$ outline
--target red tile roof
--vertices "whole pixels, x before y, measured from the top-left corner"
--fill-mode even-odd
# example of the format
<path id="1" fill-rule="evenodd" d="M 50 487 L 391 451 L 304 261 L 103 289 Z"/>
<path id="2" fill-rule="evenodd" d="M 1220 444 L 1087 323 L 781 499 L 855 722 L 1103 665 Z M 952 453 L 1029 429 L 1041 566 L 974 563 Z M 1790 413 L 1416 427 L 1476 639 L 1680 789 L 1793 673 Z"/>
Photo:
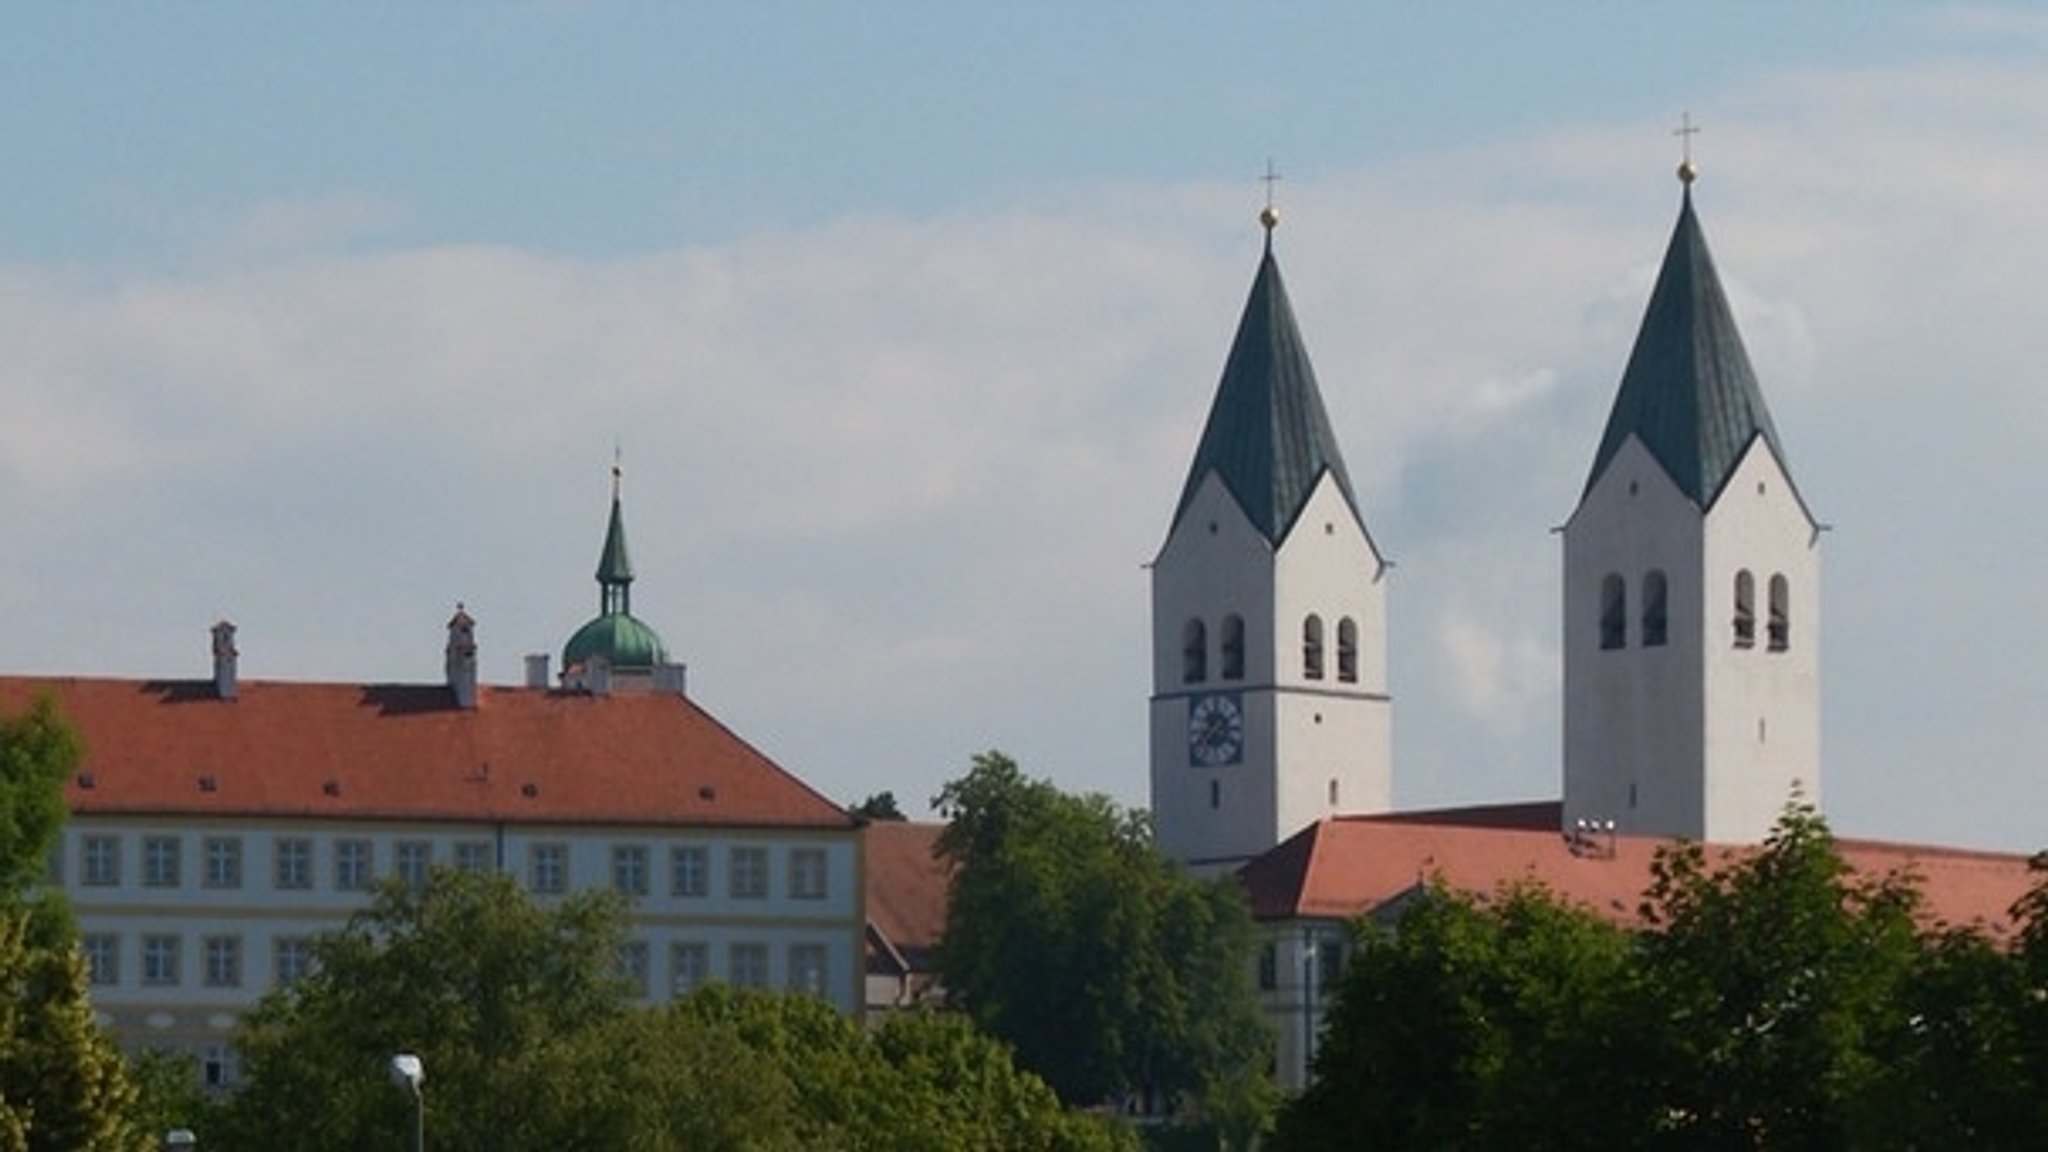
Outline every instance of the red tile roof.
<path id="1" fill-rule="evenodd" d="M 927 970 L 944 931 L 952 869 L 933 852 L 945 824 L 896 821 L 874 821 L 866 829 L 866 910 L 870 928 L 882 939 L 878 942 L 914 971 Z"/>
<path id="2" fill-rule="evenodd" d="M 519 823 L 655 823 L 852 828 L 844 809 L 772 762 L 688 699 L 673 693 L 593 695 L 540 689 L 483 687 L 475 710 L 457 709 L 446 686 L 242 681 L 237 700 L 219 700 L 211 682 L 0 677 L 0 706 L 16 714 L 38 693 L 48 692 L 85 741 L 86 757 L 66 792 L 75 813 L 480 821 Z"/>
<path id="3" fill-rule="evenodd" d="M 1310 826 L 1239 870 L 1256 918 L 1269 921 L 1302 918 L 1349 919 L 1371 911 L 1436 878 L 1457 890 L 1487 895 L 1514 881 L 1532 881 L 1617 923 L 1636 924 L 1656 851 L 1671 842 L 1654 837 L 1598 836 L 1576 852 L 1553 821 L 1542 830 L 1484 816 L 1519 810 L 1524 814 L 1555 804 L 1367 817 L 1331 817 Z M 1998 938 L 2011 931 L 2009 909 L 2034 883 L 2026 856 L 1874 841 L 1837 840 L 1844 859 L 1866 876 L 1906 871 L 1916 876 L 1932 919 L 1955 925 L 1980 924 Z M 1712 847 L 1709 859 L 1722 862 L 1749 848 Z"/>

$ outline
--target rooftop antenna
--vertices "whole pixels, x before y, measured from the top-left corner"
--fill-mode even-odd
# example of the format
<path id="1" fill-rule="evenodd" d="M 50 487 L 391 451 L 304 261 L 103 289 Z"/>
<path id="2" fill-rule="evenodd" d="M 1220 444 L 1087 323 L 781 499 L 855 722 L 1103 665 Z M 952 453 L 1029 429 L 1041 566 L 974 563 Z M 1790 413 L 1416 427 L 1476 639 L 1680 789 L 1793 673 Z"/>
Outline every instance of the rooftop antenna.
<path id="1" fill-rule="evenodd" d="M 1697 179 L 1698 171 L 1692 160 L 1691 153 L 1691 138 L 1700 133 L 1701 129 L 1691 121 L 1689 110 L 1682 113 L 1681 126 L 1671 132 L 1682 141 L 1682 160 L 1677 170 L 1677 175 L 1681 182 L 1689 188 Z"/>

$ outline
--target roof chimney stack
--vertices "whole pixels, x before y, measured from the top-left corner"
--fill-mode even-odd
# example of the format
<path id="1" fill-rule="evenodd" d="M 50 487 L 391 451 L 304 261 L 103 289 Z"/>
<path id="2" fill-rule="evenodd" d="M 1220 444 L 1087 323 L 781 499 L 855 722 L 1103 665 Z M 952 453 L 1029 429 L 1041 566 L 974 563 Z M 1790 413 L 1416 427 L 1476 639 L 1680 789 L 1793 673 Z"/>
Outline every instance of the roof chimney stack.
<path id="1" fill-rule="evenodd" d="M 217 697 L 223 700 L 234 700 L 238 698 L 237 648 L 235 642 L 236 626 L 223 618 L 211 628 L 214 686 Z"/>
<path id="2" fill-rule="evenodd" d="M 477 652 L 474 634 L 475 622 L 467 613 L 462 604 L 458 603 L 457 610 L 448 623 L 448 641 L 445 653 L 446 680 L 457 708 L 470 711 L 477 706 Z"/>
<path id="3" fill-rule="evenodd" d="M 525 656 L 525 686 L 530 689 L 546 689 L 548 685 L 550 656 L 546 653 L 531 653 Z"/>

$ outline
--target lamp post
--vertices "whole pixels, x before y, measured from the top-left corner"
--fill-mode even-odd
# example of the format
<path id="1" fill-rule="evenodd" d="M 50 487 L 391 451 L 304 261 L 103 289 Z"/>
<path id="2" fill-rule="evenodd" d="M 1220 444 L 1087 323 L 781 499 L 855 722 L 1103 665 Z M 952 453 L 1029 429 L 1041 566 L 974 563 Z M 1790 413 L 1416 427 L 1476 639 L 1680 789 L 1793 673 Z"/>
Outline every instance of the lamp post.
<path id="1" fill-rule="evenodd" d="M 390 1067 L 393 1080 L 410 1088 L 415 1098 L 415 1152 L 424 1152 L 424 1104 L 422 1088 L 424 1077 L 423 1063 L 418 1055 L 411 1053 L 398 1053 L 391 1058 Z"/>

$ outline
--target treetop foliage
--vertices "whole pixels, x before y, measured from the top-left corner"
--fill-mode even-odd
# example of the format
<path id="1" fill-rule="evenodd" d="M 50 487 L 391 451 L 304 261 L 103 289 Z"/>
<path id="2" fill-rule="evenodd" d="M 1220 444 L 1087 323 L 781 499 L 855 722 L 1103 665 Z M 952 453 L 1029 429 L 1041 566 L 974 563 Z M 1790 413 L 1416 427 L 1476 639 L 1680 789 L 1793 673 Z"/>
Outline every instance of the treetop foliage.
<path id="1" fill-rule="evenodd" d="M 1637 930 L 1618 928 L 1538 887 L 1512 887 L 1488 902 L 1436 886 L 1389 930 L 1363 920 L 1318 1047 L 1313 1084 L 1282 1115 L 1281 1148 L 1591 1147 L 1810 1148 L 2032 1147 L 2048 1115 L 2048 984 L 2042 978 L 2048 879 L 2013 910 L 2022 927 L 2016 948 L 2004 949 L 1974 930 L 1920 925 L 1921 898 L 1911 875 L 1857 876 L 1812 807 L 1794 804 L 1759 851 L 1713 865 L 1697 845 L 1676 845 L 1659 855 Z"/>

